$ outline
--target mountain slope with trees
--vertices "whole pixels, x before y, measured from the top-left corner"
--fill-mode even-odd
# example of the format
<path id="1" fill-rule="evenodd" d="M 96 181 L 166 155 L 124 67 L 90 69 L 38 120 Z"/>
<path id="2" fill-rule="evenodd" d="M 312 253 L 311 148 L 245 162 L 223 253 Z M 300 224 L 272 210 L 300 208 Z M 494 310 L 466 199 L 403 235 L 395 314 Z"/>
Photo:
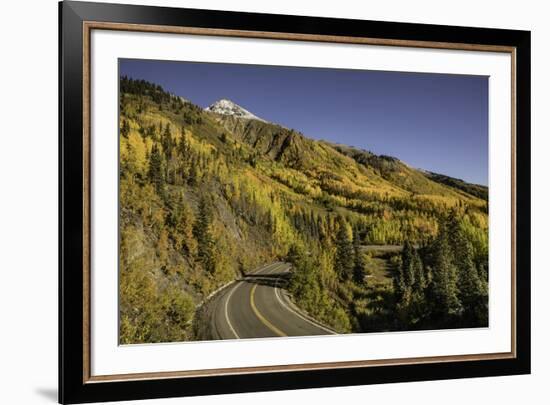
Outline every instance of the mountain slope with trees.
<path id="1" fill-rule="evenodd" d="M 487 325 L 487 198 L 463 185 L 442 181 L 392 158 L 308 138 L 297 131 L 264 121 L 207 111 L 148 82 L 121 77 L 120 88 L 120 343 L 162 342 L 204 338 L 197 329 L 197 308 L 211 292 L 258 266 L 276 260 L 286 260 L 294 264 L 289 289 L 296 303 L 316 318 L 341 332 L 355 332 Z M 372 277 L 372 270 L 383 261 L 363 249 L 365 245 L 404 245 L 402 252 L 385 257 L 389 275 L 385 280 Z"/>

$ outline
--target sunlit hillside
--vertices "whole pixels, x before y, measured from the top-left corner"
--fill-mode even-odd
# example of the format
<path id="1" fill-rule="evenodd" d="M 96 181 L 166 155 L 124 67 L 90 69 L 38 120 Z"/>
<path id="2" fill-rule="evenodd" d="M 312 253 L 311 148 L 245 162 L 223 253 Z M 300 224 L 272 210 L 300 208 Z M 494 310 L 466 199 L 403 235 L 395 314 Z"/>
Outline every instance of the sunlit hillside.
<path id="1" fill-rule="evenodd" d="M 288 287 L 298 305 L 318 320 L 341 332 L 391 330 L 449 324 L 448 316 L 460 317 L 462 325 L 481 325 L 487 320 L 472 310 L 486 304 L 488 189 L 445 176 L 414 169 L 395 158 L 377 155 L 347 146 L 311 139 L 297 131 L 263 121 L 210 112 L 169 93 L 154 84 L 121 77 L 120 110 L 120 284 L 121 343 L 173 341 L 208 338 L 197 310 L 213 291 L 260 265 L 279 259 L 293 263 L 293 275 Z M 429 297 L 446 300 L 450 310 L 443 314 L 417 307 Z M 374 245 L 406 246 L 402 253 L 381 255 L 363 250 Z M 438 281 L 442 259 L 448 260 L 449 273 Z M 409 261 L 414 262 L 410 271 L 418 275 L 407 276 Z M 447 299 L 453 294 L 457 295 L 457 305 Z M 473 284 L 467 293 L 460 287 Z"/>

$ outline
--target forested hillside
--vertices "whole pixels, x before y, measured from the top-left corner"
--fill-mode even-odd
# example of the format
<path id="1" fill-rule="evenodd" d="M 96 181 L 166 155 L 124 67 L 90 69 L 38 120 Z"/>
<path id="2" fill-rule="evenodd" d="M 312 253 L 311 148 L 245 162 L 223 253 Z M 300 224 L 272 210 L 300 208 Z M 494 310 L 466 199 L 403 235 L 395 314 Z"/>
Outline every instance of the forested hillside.
<path id="1" fill-rule="evenodd" d="M 195 310 L 211 292 L 257 267 L 278 259 L 293 263 L 289 290 L 297 304 L 311 315 L 340 332 L 355 332 L 487 325 L 488 202 L 486 189 L 411 168 L 397 159 L 309 138 L 297 131 L 264 121 L 208 111 L 166 91 L 156 84 L 121 77 L 120 86 L 120 343 L 176 341 L 202 338 L 196 334 Z M 379 256 L 365 247 L 375 245 L 400 245 L 403 251 Z M 385 276 L 378 277 L 380 267 L 385 266 Z"/>

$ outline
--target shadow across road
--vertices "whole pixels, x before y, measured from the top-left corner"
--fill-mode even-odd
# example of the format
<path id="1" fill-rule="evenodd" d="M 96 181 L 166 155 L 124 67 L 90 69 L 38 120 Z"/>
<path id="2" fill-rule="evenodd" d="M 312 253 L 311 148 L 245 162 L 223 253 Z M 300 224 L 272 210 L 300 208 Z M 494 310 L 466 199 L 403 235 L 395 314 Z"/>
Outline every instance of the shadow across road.
<path id="1" fill-rule="evenodd" d="M 273 288 L 280 288 L 285 289 L 288 287 L 290 280 L 290 273 L 284 274 L 275 274 L 257 275 L 253 275 L 247 276 L 241 281 L 248 283 L 252 283 Z"/>
<path id="2" fill-rule="evenodd" d="M 305 336 L 334 334 L 334 332 L 300 311 L 291 301 L 287 291 L 291 274 L 291 264 L 283 262 L 274 262 L 249 273 L 244 274 L 243 278 L 222 291 L 215 299 L 214 306 L 210 323 L 216 339 L 233 339 L 292 336 Z"/>

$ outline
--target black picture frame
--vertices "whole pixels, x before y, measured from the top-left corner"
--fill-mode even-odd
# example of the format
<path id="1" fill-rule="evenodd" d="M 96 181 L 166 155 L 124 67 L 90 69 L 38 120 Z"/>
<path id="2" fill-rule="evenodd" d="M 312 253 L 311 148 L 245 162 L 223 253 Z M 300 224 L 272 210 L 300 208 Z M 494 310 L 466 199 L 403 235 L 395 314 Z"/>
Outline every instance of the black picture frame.
<path id="1" fill-rule="evenodd" d="M 59 8 L 59 213 L 59 403 L 74 403 L 220 394 L 340 386 L 522 374 L 530 373 L 531 344 L 530 279 L 530 31 L 523 31 L 325 18 L 127 5 L 75 2 L 60 2 Z M 435 42 L 444 43 L 479 44 L 514 47 L 516 59 L 515 127 L 516 133 L 515 159 L 516 163 L 516 210 L 515 221 L 516 295 L 515 326 L 516 350 L 514 358 L 339 368 L 206 376 L 95 382 L 87 382 L 84 373 L 85 328 L 83 296 L 85 279 L 82 271 L 85 254 L 83 247 L 85 232 L 83 223 L 84 207 L 83 115 L 83 56 L 84 25 L 86 21 L 165 26 L 209 28 L 236 30 Z"/>

